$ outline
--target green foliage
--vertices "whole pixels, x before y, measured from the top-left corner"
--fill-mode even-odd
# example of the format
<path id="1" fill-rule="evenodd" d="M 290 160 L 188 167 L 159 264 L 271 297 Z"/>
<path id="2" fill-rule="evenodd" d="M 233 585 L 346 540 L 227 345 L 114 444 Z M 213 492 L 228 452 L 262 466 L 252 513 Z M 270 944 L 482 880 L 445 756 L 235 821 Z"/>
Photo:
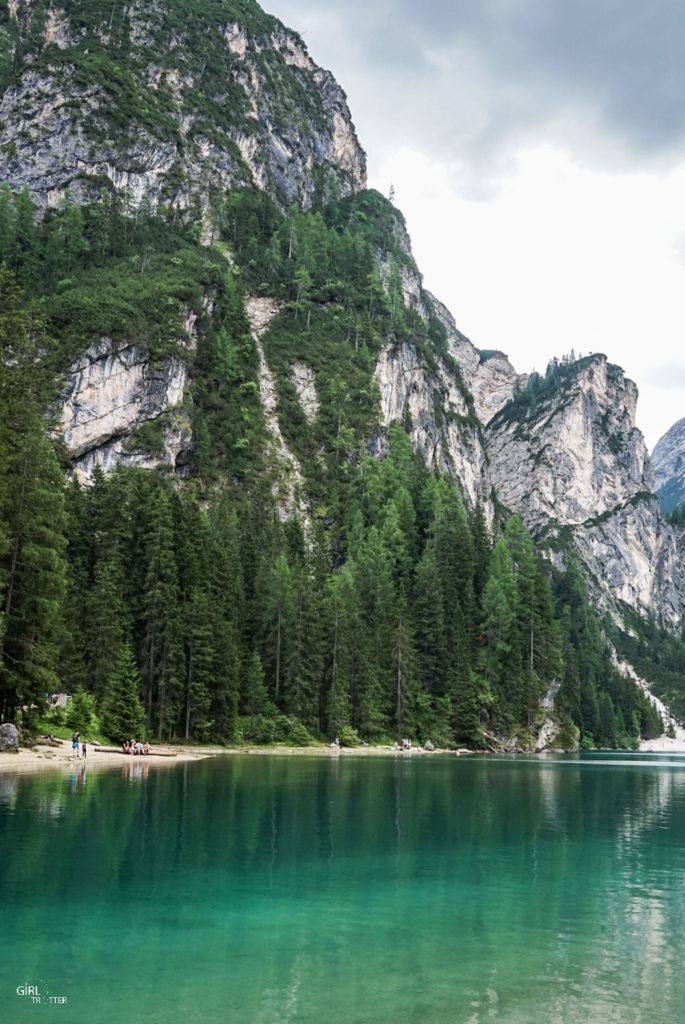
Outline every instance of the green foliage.
<path id="1" fill-rule="evenodd" d="M 0 266 L 0 459 L 0 594 L 2 598 L 0 625 L 0 719 L 12 718 L 18 708 L 25 708 L 24 715 L 58 682 L 55 673 L 62 601 L 65 588 L 63 479 L 54 444 L 46 437 L 45 408 L 48 385 L 39 359 L 45 340 L 43 325 L 35 310 L 22 304 L 21 296 L 10 274 Z"/>
<path id="2" fill-rule="evenodd" d="M 676 525 L 685 525 L 685 503 L 683 503 L 684 492 L 682 480 L 678 477 L 674 477 L 661 487 L 657 492 L 660 508 L 666 514 L 669 521 Z"/>
<path id="3" fill-rule="evenodd" d="M 80 732 L 84 738 L 90 737 L 94 730 L 97 731 L 98 725 L 96 715 L 95 700 L 92 694 L 84 690 L 78 690 L 73 695 L 66 710 L 65 724 L 69 730 Z"/>
<path id="4" fill-rule="evenodd" d="M 513 397 L 497 414 L 495 419 L 504 422 L 516 423 L 520 425 L 531 419 L 553 399 L 556 410 L 561 402 L 569 399 L 579 373 L 596 359 L 596 355 L 577 357 L 572 353 L 560 360 L 554 358 L 548 365 L 544 376 L 534 371 L 528 377 L 525 386 L 517 385 Z"/>
<path id="5" fill-rule="evenodd" d="M 145 719 L 143 706 L 140 697 L 141 682 L 131 647 L 127 644 L 122 647 L 110 678 L 102 705 L 102 728 L 111 739 L 119 743 L 133 739 L 143 739 L 145 731 Z"/>
<path id="6" fill-rule="evenodd" d="M 681 721 L 685 720 L 685 647 L 682 634 L 667 631 L 652 618 L 643 618 L 626 606 L 622 610 L 622 621 L 620 625 L 613 621 L 606 622 L 607 631 L 620 655 L 632 664 L 640 676 L 650 681 L 650 686 L 655 695 L 661 699 Z M 644 724 L 651 736 L 660 735 L 659 716 L 654 713 L 650 716 L 643 711 Z"/>
<path id="7" fill-rule="evenodd" d="M 430 372 L 440 360 L 460 383 L 441 325 L 403 302 L 402 275 L 414 272 L 401 217 L 378 193 L 366 192 L 308 213 L 278 210 L 265 195 L 245 188 L 222 201 L 222 240 L 209 249 L 200 245 L 195 227 L 164 211 L 155 216 L 109 194 L 80 210 L 69 199 L 38 222 L 28 194 L 12 195 L 0 189 L 1 304 L 0 591 L 2 602 L 0 713 L 10 718 L 18 707 L 36 707 L 61 680 L 100 708 L 104 730 L 116 740 L 140 734 L 217 741 L 309 743 L 314 736 L 339 737 L 344 746 L 410 736 L 442 746 L 483 746 L 490 735 L 532 735 L 543 695 L 558 680 L 563 744 L 625 745 L 660 731 L 661 723 L 645 696 L 615 670 L 578 566 L 570 559 L 563 575 L 543 562 L 520 518 L 500 515 L 492 537 L 481 507 L 467 513 L 455 481 L 427 470 L 401 424 L 392 426 L 382 459 L 367 452 L 377 429 L 376 357 L 383 346 L 413 344 Z M 45 435 L 45 418 L 68 362 L 103 335 L 150 358 L 153 370 L 173 356 L 185 360 L 193 384 L 179 413 L 193 426 L 195 446 L 182 486 L 169 473 L 119 469 L 106 478 L 97 470 L 88 489 L 65 485 L 55 446 Z M 282 520 L 273 495 L 279 476 L 266 435 L 259 394 L 257 349 L 245 315 L 244 289 L 278 298 L 283 309 L 261 340 L 276 381 L 280 427 L 303 469 L 311 513 L 308 524 Z M 528 411 L 574 381 L 575 368 L 563 362 L 514 399 Z M 293 381 L 293 364 L 304 363 L 315 380 L 319 411 L 306 418 Z M 163 420 L 142 427 L 132 445 L 152 453 L 160 447 Z M 86 34 L 96 31 L 88 2 L 81 12 Z M 191 351 L 184 322 L 193 317 L 196 343 Z M 125 77 L 113 81 L 113 96 L 128 88 Z"/>
<path id="8" fill-rule="evenodd" d="M 361 744 L 361 740 L 356 730 L 350 726 L 344 726 L 340 731 L 339 738 L 341 746 L 351 748 L 357 747 Z"/>

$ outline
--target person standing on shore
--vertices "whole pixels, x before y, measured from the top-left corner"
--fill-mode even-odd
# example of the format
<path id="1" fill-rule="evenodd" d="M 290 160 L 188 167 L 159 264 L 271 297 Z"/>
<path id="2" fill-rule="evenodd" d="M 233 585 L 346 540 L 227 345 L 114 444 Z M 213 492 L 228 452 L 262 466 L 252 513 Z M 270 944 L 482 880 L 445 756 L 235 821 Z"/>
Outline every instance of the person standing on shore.
<path id="1" fill-rule="evenodd" d="M 82 757 L 85 759 L 87 755 L 87 744 L 86 740 L 84 740 L 81 747 L 82 753 Z"/>
<path id="2" fill-rule="evenodd" d="M 79 732 L 75 732 L 72 737 L 72 747 L 73 755 L 77 757 L 79 756 L 79 742 L 80 736 Z"/>

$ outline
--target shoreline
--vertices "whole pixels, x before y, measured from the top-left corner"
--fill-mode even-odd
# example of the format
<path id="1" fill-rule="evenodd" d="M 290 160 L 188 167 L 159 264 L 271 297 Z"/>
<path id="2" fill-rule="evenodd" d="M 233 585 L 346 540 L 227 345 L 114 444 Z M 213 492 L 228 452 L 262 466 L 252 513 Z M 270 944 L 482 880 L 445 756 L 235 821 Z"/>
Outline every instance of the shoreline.
<path id="1" fill-rule="evenodd" d="M 41 771 L 82 766 L 99 768 L 115 767 L 138 764 L 165 766 L 202 760 L 215 757 L 250 756 L 307 756 L 336 758 L 353 756 L 372 757 L 380 756 L 413 757 L 436 756 L 464 756 L 479 753 L 465 748 L 456 750 L 438 749 L 431 751 L 416 747 L 409 750 L 400 750 L 388 745 L 375 745 L 350 748 L 321 745 L 304 747 L 272 746 L 199 747 L 191 745 L 168 745 L 160 744 L 153 747 L 150 755 L 131 755 L 100 751 L 97 746 L 89 744 L 86 758 L 74 756 L 70 740 L 58 740 L 59 746 L 38 741 L 33 747 L 20 748 L 18 753 L 0 752 L 0 773 Z"/>
<path id="2" fill-rule="evenodd" d="M 40 742 L 29 748 L 20 748 L 18 753 L 0 752 L 0 774 L 32 772 L 67 769 L 84 765 L 88 768 L 102 769 L 133 765 L 170 766 L 218 757 L 251 756 L 277 756 L 345 758 L 354 757 L 387 757 L 408 758 L 442 756 L 458 757 L 469 756 L 492 756 L 492 752 L 471 750 L 466 748 L 426 750 L 416 746 L 409 750 L 401 750 L 389 745 L 373 745 L 357 747 L 339 747 L 320 745 L 304 747 L 283 745 L 271 746 L 200 747 L 191 745 L 157 745 L 150 755 L 128 755 L 121 752 L 100 751 L 97 746 L 89 744 L 87 758 L 74 756 L 70 740 L 60 740 L 58 746 Z M 685 754 L 685 744 L 682 740 L 662 737 L 644 742 L 633 753 Z M 525 756 L 541 756 L 560 752 L 556 751 L 544 751 L 537 753 L 530 751 Z M 507 756 L 505 751 L 499 756 Z"/>
<path id="3" fill-rule="evenodd" d="M 201 748 L 190 745 L 177 747 L 161 744 L 154 747 L 151 755 L 128 755 L 121 752 L 114 753 L 99 751 L 98 747 L 89 743 L 86 758 L 73 754 L 71 740 L 57 740 L 58 746 L 38 741 L 33 747 L 20 747 L 18 753 L 0 752 L 0 773 L 11 772 L 27 772 L 71 768 L 78 766 L 97 769 L 137 764 L 160 766 L 197 761 L 223 753 L 222 747 Z M 160 752 L 156 757 L 154 751 Z M 158 756 L 161 754 L 173 756 Z"/>

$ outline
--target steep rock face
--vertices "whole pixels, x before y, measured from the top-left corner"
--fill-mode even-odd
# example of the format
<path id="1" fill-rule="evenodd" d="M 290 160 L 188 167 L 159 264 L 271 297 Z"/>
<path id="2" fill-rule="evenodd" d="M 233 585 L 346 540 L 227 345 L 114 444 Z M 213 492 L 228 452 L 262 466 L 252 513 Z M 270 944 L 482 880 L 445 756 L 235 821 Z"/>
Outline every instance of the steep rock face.
<path id="1" fill-rule="evenodd" d="M 118 348 L 106 337 L 93 346 L 70 367 L 61 397 L 61 432 L 75 475 L 84 482 L 88 480 L 95 466 L 100 466 L 106 474 L 119 463 L 146 468 L 166 465 L 180 470 L 193 441 L 188 415 L 180 408 L 188 384 L 186 364 L 179 358 L 166 359 L 160 366 L 153 366 L 148 355 L 132 344 Z"/>
<path id="2" fill-rule="evenodd" d="M 656 492 L 662 509 L 666 512 L 671 512 L 685 500 L 685 418 L 675 423 L 658 441 L 652 453 L 652 464 L 654 469 Z"/>
<path id="3" fill-rule="evenodd" d="M 17 191 L 26 187 L 41 206 L 55 205 L 67 189 L 81 202 L 96 198 L 104 186 L 127 193 L 133 204 L 162 202 L 186 209 L 196 196 L 206 214 L 217 194 L 238 185 L 254 184 L 285 205 L 296 202 L 308 207 L 316 195 L 336 190 L 341 196 L 365 186 L 365 157 L 356 138 L 345 96 L 331 74 L 314 65 L 301 39 L 249 1 L 241 5 L 224 0 L 210 10 L 198 9 L 191 17 L 179 0 L 134 3 L 112 11 L 109 21 L 93 0 L 45 11 L 45 5 L 29 0 L 18 0 L 13 6 L 18 45 L 3 35 L 6 60 L 18 66 L 0 85 L 0 120 L 4 142 L 0 150 L 0 178 Z M 159 63 L 150 63 L 151 52 Z"/>
<path id="4" fill-rule="evenodd" d="M 266 358 L 261 338 L 281 309 L 281 304 L 273 298 L 254 296 L 247 299 L 246 310 L 251 332 L 258 353 L 260 395 L 267 428 L 270 438 L 270 456 L 275 479 L 273 490 L 280 516 L 285 520 L 297 515 L 306 530 L 309 522 L 309 514 L 306 502 L 304 480 L 301 466 L 296 456 L 290 451 L 283 436 L 278 417 L 278 401 L 276 380 Z"/>
<path id="5" fill-rule="evenodd" d="M 557 378 L 536 398 L 523 394 L 502 408 L 489 423 L 486 434 L 491 473 L 500 500 L 513 511 L 518 512 L 532 529 L 550 539 L 569 528 L 575 547 L 588 568 L 599 602 L 618 598 L 637 610 L 654 612 L 674 627 L 680 622 L 685 600 L 685 578 L 679 534 L 661 518 L 656 500 L 651 494 L 653 476 L 642 435 L 635 425 L 637 388 L 618 368 L 598 354 L 564 368 Z"/>
<path id="6" fill-rule="evenodd" d="M 685 550 L 681 533 L 663 520 L 655 497 L 644 494 L 627 502 L 599 521 L 581 525 L 574 529 L 573 537 L 577 550 L 592 574 L 595 592 L 619 599 L 640 612 L 657 614 L 668 626 L 679 627 L 685 606 L 685 565 L 683 561 Z"/>
<path id="7" fill-rule="evenodd" d="M 408 412 L 412 425 L 411 435 L 414 447 L 421 452 L 428 466 L 454 474 L 459 481 L 467 501 L 474 507 L 478 499 L 487 500 L 489 494 L 487 465 L 478 425 L 471 416 L 465 396 L 454 377 L 443 364 L 439 364 L 437 375 L 429 370 L 417 349 L 408 343 L 399 347 L 389 344 L 382 352 L 376 367 L 376 378 L 380 395 L 381 425 L 386 428 L 394 421 L 402 421 Z"/>
<path id="8" fill-rule="evenodd" d="M 626 379 L 621 369 L 608 363 L 605 357 L 600 355 L 584 360 L 568 369 L 533 412 L 516 402 L 504 407 L 490 422 L 487 432 L 492 477 L 502 502 L 522 515 L 531 526 L 539 527 L 551 519 L 567 525 L 579 524 L 613 509 L 638 492 L 651 490 L 652 479 L 644 439 L 635 426 L 637 390 L 633 382 Z"/>
<path id="9" fill-rule="evenodd" d="M 411 242 L 401 215 L 397 214 L 391 227 L 401 258 L 391 258 L 384 252 L 378 253 L 381 280 L 392 302 L 394 289 L 398 289 L 405 309 L 416 314 L 424 324 L 434 315 L 445 327 L 447 336 L 446 359 L 438 353 L 429 361 L 422 354 L 418 343 L 390 341 L 382 350 L 376 365 L 375 376 L 380 398 L 380 422 L 384 432 L 376 441 L 375 450 L 381 454 L 385 447 L 385 432 L 392 423 L 410 417 L 412 443 L 431 469 L 449 472 L 457 478 L 467 503 L 472 507 L 482 500 L 490 522 L 493 515 L 487 462 L 478 421 L 471 396 L 464 382 L 458 352 L 462 344 L 477 352 L 457 329 L 449 311 L 423 288 L 422 279 L 412 255 Z"/>

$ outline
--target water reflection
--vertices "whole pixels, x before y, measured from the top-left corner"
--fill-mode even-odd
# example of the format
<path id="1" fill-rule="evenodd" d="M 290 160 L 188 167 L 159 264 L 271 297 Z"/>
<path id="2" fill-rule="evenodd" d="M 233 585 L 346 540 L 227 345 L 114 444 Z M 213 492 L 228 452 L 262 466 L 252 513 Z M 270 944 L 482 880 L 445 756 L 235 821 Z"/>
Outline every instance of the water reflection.
<path id="1" fill-rule="evenodd" d="M 333 760 L 246 758 L 179 766 L 169 771 L 150 772 L 148 762 L 126 763 L 120 772 L 70 776 L 0 778 L 0 883 L 9 895 L 7 927 L 19 939 L 7 965 L 23 973 L 28 956 L 37 966 L 73 959 L 74 985 L 88 997 L 92 1020 L 108 1020 L 106 998 L 126 998 L 141 1018 L 158 1019 L 157 987 L 146 991 L 145 978 L 163 979 L 166 1021 L 221 1019 L 227 1005 L 234 1024 L 277 1021 L 382 1022 L 409 1018 L 432 1024 L 445 1021 L 606 1021 L 675 1022 L 685 999 L 685 984 L 678 969 L 685 932 L 685 772 L 675 769 L 574 759 L 370 760 L 343 757 Z M 88 942 L 80 943 L 56 922 L 54 907 L 87 908 Z"/>

